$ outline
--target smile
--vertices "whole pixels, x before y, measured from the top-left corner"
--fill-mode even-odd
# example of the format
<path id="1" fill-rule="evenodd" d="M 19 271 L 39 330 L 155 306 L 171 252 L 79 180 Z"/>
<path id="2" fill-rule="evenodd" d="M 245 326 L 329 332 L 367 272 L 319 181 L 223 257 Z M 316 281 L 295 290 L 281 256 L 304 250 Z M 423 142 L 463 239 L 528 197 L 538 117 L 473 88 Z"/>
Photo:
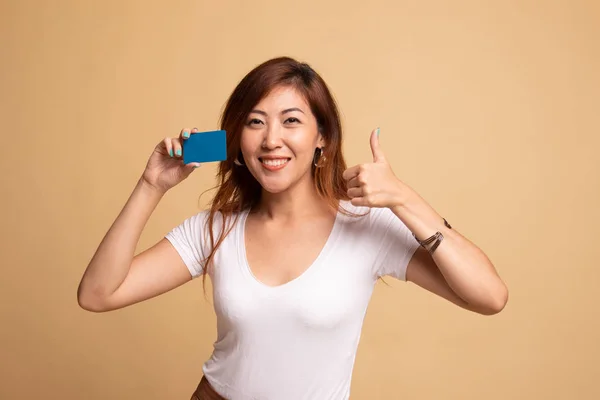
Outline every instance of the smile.
<path id="1" fill-rule="evenodd" d="M 283 168 L 287 165 L 290 160 L 290 158 L 259 158 L 263 167 L 268 170 L 273 171 L 278 170 Z"/>

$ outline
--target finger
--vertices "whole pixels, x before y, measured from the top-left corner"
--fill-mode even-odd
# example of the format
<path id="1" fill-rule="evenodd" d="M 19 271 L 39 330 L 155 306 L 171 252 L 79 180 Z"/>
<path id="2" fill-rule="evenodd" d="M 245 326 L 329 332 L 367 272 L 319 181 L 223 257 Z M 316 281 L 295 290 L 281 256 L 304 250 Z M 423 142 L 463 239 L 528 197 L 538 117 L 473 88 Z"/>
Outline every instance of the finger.
<path id="1" fill-rule="evenodd" d="M 198 129 L 196 128 L 192 128 L 192 129 L 188 131 L 187 129 L 182 130 L 182 133 L 180 139 L 182 141 L 189 139 L 190 136 L 198 132 Z"/>
<path id="2" fill-rule="evenodd" d="M 183 128 L 180 133 L 179 138 L 180 140 L 184 140 L 190 137 L 191 130 L 188 128 Z"/>
<path id="3" fill-rule="evenodd" d="M 192 171 L 201 166 L 201 163 L 196 162 L 192 162 L 185 165 L 185 168 L 191 169 Z"/>
<path id="4" fill-rule="evenodd" d="M 174 157 L 172 142 L 171 138 L 165 138 L 163 141 L 167 153 L 170 157 Z"/>
<path id="5" fill-rule="evenodd" d="M 359 180 L 357 176 L 348 181 L 347 187 L 350 188 L 356 187 L 360 187 L 361 183 L 360 184 Z"/>
<path id="6" fill-rule="evenodd" d="M 350 201 L 352 205 L 360 207 L 369 206 L 369 205 L 365 197 L 354 197 L 356 198 L 352 198 Z"/>
<path id="7" fill-rule="evenodd" d="M 348 180 L 349 180 L 357 176 L 360 169 L 360 165 L 357 165 L 347 169 L 343 172 L 343 179 Z"/>
<path id="8" fill-rule="evenodd" d="M 182 155 L 182 149 L 181 142 L 179 138 L 174 138 L 170 141 L 172 142 L 173 152 L 173 156 L 177 158 L 180 158 Z"/>
<path id="9" fill-rule="evenodd" d="M 376 128 L 378 129 L 373 130 L 371 134 L 370 140 L 370 144 L 373 156 L 373 161 L 376 162 L 381 162 L 385 161 L 385 158 L 383 152 L 380 147 L 379 140 L 379 136 L 380 128 Z"/>
<path id="10" fill-rule="evenodd" d="M 200 165 L 199 163 L 195 162 L 193 163 L 189 163 L 185 165 L 183 165 L 182 176 L 184 179 L 191 175 L 195 169 L 199 167 Z"/>
<path id="11" fill-rule="evenodd" d="M 356 187 L 348 189 L 347 193 L 350 198 L 358 198 L 363 196 L 363 192 L 362 188 L 357 188 Z"/>

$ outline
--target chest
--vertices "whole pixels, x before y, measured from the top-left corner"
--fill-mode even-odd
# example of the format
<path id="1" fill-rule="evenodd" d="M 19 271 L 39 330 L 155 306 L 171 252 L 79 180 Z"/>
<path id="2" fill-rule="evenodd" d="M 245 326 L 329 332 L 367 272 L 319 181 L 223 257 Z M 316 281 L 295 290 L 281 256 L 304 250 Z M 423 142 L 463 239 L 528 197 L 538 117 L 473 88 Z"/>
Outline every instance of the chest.
<path id="1" fill-rule="evenodd" d="M 222 332 L 233 331 L 256 332 L 259 336 L 270 329 L 280 332 L 286 325 L 293 331 L 300 329 L 320 330 L 338 328 L 359 323 L 364 313 L 375 282 L 370 271 L 372 260 L 370 251 L 358 242 L 343 224 L 323 229 L 319 238 L 316 230 L 293 229 L 293 234 L 280 230 L 257 230 L 251 236 L 252 228 L 251 223 L 246 225 L 247 232 L 238 224 L 236 231 L 225 240 L 216 255 L 216 263 L 212 277 L 214 288 L 214 304 Z"/>
<path id="2" fill-rule="evenodd" d="M 268 286 L 279 286 L 294 280 L 299 277 L 313 265 L 325 248 L 330 238 L 334 224 L 334 220 L 319 220 L 312 223 L 295 224 L 295 225 L 260 223 L 248 218 L 245 228 L 244 243 L 245 254 L 250 270 L 257 280 Z"/>

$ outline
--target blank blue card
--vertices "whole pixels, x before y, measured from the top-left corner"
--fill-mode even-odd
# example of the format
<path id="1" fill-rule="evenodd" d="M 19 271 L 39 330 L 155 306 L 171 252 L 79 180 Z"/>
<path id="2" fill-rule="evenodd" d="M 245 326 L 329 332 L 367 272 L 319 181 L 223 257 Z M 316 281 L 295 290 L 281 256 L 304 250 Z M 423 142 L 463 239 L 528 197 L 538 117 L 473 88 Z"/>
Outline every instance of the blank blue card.
<path id="1" fill-rule="evenodd" d="M 183 140 L 183 160 L 184 164 L 195 162 L 205 163 L 226 160 L 227 156 L 226 152 L 227 148 L 226 143 L 226 134 L 225 130 L 192 133 L 188 139 Z"/>

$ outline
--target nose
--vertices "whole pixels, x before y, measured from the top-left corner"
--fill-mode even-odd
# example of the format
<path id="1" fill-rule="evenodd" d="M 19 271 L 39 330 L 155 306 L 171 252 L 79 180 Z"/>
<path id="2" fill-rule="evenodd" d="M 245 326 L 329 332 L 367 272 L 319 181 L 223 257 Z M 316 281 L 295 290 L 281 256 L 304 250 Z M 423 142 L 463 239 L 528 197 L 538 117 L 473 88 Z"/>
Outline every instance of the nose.
<path id="1" fill-rule="evenodd" d="M 266 127 L 264 139 L 263 144 L 263 148 L 271 150 L 281 147 L 281 131 L 280 127 L 276 124 L 271 124 Z"/>

